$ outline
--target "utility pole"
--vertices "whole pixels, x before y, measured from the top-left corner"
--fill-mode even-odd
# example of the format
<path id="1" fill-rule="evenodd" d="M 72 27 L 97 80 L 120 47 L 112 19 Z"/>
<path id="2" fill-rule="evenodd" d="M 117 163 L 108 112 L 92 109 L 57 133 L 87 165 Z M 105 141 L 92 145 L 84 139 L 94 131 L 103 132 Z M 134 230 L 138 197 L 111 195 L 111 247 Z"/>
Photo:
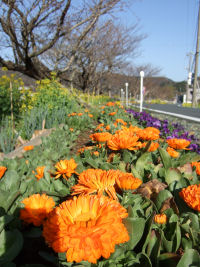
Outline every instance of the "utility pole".
<path id="1" fill-rule="evenodd" d="M 200 34 L 200 3 L 199 1 L 199 5 L 198 20 L 198 27 L 197 40 L 196 49 L 195 58 L 195 62 L 194 79 L 194 85 L 193 92 L 192 103 L 192 107 L 195 107 L 197 103 L 197 85 L 198 71 L 199 55 L 199 50 Z"/>
<path id="2" fill-rule="evenodd" d="M 186 103 L 189 102 L 189 98 L 190 88 L 192 75 L 191 70 L 191 65 L 193 53 L 191 52 L 186 55 L 189 57 L 189 64 L 187 69 L 188 71 L 188 78 L 186 88 Z"/>

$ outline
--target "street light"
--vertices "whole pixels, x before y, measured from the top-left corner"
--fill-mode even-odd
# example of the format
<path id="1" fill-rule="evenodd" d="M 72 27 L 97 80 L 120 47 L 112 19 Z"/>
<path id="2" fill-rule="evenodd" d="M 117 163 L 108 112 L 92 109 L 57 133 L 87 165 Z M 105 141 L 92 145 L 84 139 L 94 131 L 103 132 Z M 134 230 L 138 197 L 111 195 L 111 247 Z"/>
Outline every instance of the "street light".
<path id="1" fill-rule="evenodd" d="M 143 85 L 144 71 L 140 71 L 140 112 L 142 112 L 143 98 Z"/>
<path id="2" fill-rule="evenodd" d="M 126 91 L 126 105 L 128 108 L 128 83 L 125 83 Z"/>

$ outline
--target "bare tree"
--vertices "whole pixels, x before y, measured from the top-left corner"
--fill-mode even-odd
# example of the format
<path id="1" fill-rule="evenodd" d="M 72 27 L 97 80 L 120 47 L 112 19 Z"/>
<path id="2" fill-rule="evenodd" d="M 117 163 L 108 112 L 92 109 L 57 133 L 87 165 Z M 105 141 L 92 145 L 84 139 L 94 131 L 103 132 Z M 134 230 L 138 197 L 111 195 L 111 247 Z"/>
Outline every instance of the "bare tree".
<path id="1" fill-rule="evenodd" d="M 42 59 L 42 55 L 54 47 L 58 43 L 62 44 L 62 39 L 69 40 L 73 34 L 76 38 L 73 48 L 69 50 L 68 60 L 66 65 L 60 70 L 60 73 L 69 70 L 76 56 L 76 51 L 79 47 L 81 43 L 98 21 L 102 15 L 108 14 L 125 2 L 125 0 L 91 0 L 87 1 L 83 0 L 79 0 L 76 6 L 72 4 L 73 0 L 0 0 L 0 28 L 1 36 L 0 45 L 1 49 L 0 64 L 6 67 L 10 70 L 16 70 L 38 79 L 49 75 L 50 67 Z"/>

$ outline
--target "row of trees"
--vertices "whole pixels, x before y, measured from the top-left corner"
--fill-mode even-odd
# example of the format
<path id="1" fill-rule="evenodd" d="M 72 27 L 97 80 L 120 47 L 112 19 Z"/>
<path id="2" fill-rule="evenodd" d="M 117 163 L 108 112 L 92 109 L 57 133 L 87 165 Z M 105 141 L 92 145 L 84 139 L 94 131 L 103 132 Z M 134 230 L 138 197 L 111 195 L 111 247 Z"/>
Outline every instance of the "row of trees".
<path id="1" fill-rule="evenodd" d="M 131 70 L 133 75 L 138 70 L 137 68 L 131 69 L 129 64 L 127 58 L 133 59 L 137 54 L 139 46 L 145 36 L 139 33 L 139 26 L 137 23 L 128 28 L 122 25 L 117 18 L 118 12 L 126 9 L 128 5 L 133 3 L 126 0 L 81 0 L 77 1 L 67 0 L 0 0 L 0 30 L 1 34 L 0 45 L 1 51 L 0 64 L 6 67 L 10 70 L 18 71 L 37 79 L 49 77 L 51 71 L 56 71 L 61 80 L 71 84 L 71 85 L 84 91 L 91 88 L 97 92 L 104 86 L 109 88 L 109 78 L 112 73 L 124 71 L 128 74 Z M 149 72 L 153 71 L 150 67 Z"/>

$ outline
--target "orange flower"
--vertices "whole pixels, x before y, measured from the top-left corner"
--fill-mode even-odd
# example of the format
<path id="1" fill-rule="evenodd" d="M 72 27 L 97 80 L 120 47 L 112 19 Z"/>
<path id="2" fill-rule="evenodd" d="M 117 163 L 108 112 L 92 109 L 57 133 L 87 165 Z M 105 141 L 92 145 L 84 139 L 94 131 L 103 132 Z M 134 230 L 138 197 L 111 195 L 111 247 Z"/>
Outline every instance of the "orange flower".
<path id="1" fill-rule="evenodd" d="M 104 123 L 99 124 L 96 128 L 95 131 L 99 130 L 100 128 L 104 126 Z"/>
<path id="2" fill-rule="evenodd" d="M 91 119 L 93 116 L 92 114 L 88 114 L 88 115 Z"/>
<path id="3" fill-rule="evenodd" d="M 148 127 L 144 129 L 141 129 L 141 130 L 137 132 L 137 136 L 138 135 L 140 139 L 145 140 L 155 140 L 159 139 L 159 137 L 160 131 L 156 128 L 152 127 Z"/>
<path id="4" fill-rule="evenodd" d="M 91 135 L 90 134 L 90 138 L 94 141 L 103 142 L 105 142 L 111 138 L 113 136 L 108 132 L 103 132 L 101 133 L 95 133 Z"/>
<path id="5" fill-rule="evenodd" d="M 172 148 L 171 147 L 167 147 L 167 149 L 166 150 L 171 157 L 175 158 L 179 157 L 179 152 L 178 152 Z"/>
<path id="6" fill-rule="evenodd" d="M 183 188 L 181 192 L 179 192 L 179 196 L 184 200 L 189 207 L 200 212 L 200 185 L 198 185 L 194 184 L 196 185 L 191 185 L 186 188 Z"/>
<path id="7" fill-rule="evenodd" d="M 126 121 L 125 123 L 123 119 L 116 119 L 116 123 L 120 123 L 124 125 L 125 127 L 127 125 Z"/>
<path id="8" fill-rule="evenodd" d="M 149 152 L 153 152 L 157 150 L 159 146 L 159 143 L 155 142 L 152 142 L 150 145 L 149 149 L 148 150 Z"/>
<path id="9" fill-rule="evenodd" d="M 78 153 L 84 153 L 84 151 L 88 150 L 92 150 L 93 148 L 93 146 L 87 146 L 80 148 L 78 151 Z"/>
<path id="10" fill-rule="evenodd" d="M 53 198 L 49 197 L 45 194 L 39 195 L 41 194 L 35 194 L 27 198 L 26 198 L 21 202 L 25 205 L 24 209 L 21 209 L 20 212 L 20 219 L 24 221 L 29 224 L 32 223 L 36 226 L 40 226 L 44 221 L 44 220 L 47 216 L 53 209 L 55 205 Z"/>
<path id="11" fill-rule="evenodd" d="M 115 106 L 115 103 L 113 102 L 109 102 L 105 105 L 108 106 Z"/>
<path id="12" fill-rule="evenodd" d="M 83 110 L 86 112 L 89 112 L 89 110 L 87 109 Z"/>
<path id="13" fill-rule="evenodd" d="M 166 224 L 167 220 L 167 216 L 164 214 L 156 214 L 154 218 L 155 223 L 162 224 Z"/>
<path id="14" fill-rule="evenodd" d="M 2 178 L 4 174 L 7 169 L 5 166 L 0 166 L 0 178 Z"/>
<path id="15" fill-rule="evenodd" d="M 132 173 L 125 173 L 121 172 L 120 177 L 119 175 L 116 179 L 116 182 L 119 188 L 127 190 L 131 189 L 132 190 L 137 189 L 142 183 L 142 181 L 140 179 L 133 176 Z"/>
<path id="16" fill-rule="evenodd" d="M 108 125 L 104 128 L 108 131 L 111 129 L 109 125 Z"/>
<path id="17" fill-rule="evenodd" d="M 79 194 L 91 194 L 96 193 L 100 196 L 105 192 L 112 198 L 117 199 L 116 193 L 114 187 L 116 181 L 116 177 L 119 175 L 119 171 L 113 170 L 105 171 L 107 170 L 95 169 L 88 169 L 84 171 L 79 175 L 78 184 L 72 187 L 74 191 L 72 195 Z"/>
<path id="18" fill-rule="evenodd" d="M 99 152 L 98 151 L 94 151 L 93 153 L 95 156 L 99 156 Z"/>
<path id="19" fill-rule="evenodd" d="M 112 116 L 116 114 L 116 112 L 113 112 L 109 113 L 110 116 Z"/>
<path id="20" fill-rule="evenodd" d="M 59 178 L 62 175 L 65 179 L 69 178 L 72 174 L 72 173 L 76 173 L 75 170 L 77 166 L 76 161 L 75 163 L 74 159 L 69 159 L 71 160 L 62 160 L 58 162 L 55 166 L 57 170 L 55 179 Z"/>
<path id="21" fill-rule="evenodd" d="M 102 106 L 101 109 L 104 109 L 105 107 L 106 106 Z"/>
<path id="22" fill-rule="evenodd" d="M 104 114 L 106 112 L 104 110 L 100 113 Z"/>
<path id="23" fill-rule="evenodd" d="M 68 129 L 72 132 L 75 130 L 72 128 Z"/>
<path id="24" fill-rule="evenodd" d="M 138 137 L 133 135 L 128 131 L 120 131 L 113 135 L 107 142 L 107 146 L 112 150 L 116 150 L 125 149 L 134 150 L 141 146 L 141 144 L 142 143 L 138 142 Z"/>
<path id="25" fill-rule="evenodd" d="M 83 115 L 83 113 L 79 113 L 76 115 L 81 116 Z"/>
<path id="26" fill-rule="evenodd" d="M 60 253 L 66 252 L 66 257 L 68 262 L 76 262 L 87 261 L 96 264 L 99 257 L 109 258 L 111 253 L 115 252 L 115 245 L 129 241 L 129 236 L 127 230 L 122 222 L 122 219 L 128 216 L 126 209 L 121 206 L 117 201 L 109 199 L 105 197 L 89 196 L 80 196 L 64 202 L 57 207 L 52 211 L 43 225 L 43 235 L 48 245 L 52 247 L 55 252 Z"/>
<path id="27" fill-rule="evenodd" d="M 33 150 L 34 146 L 32 145 L 28 145 L 30 146 L 24 146 L 24 150 L 26 151 Z"/>
<path id="28" fill-rule="evenodd" d="M 197 175 L 200 175 L 200 162 L 192 162 L 191 164 L 193 168 L 195 166 L 196 167 L 196 171 Z"/>
<path id="29" fill-rule="evenodd" d="M 183 149 L 187 150 L 187 148 L 186 147 L 190 145 L 190 141 L 189 141 L 185 139 L 181 139 L 174 138 L 170 139 L 166 140 L 166 141 L 170 147 L 174 148 L 175 149 Z"/>
<path id="30" fill-rule="evenodd" d="M 38 179 L 36 180 L 40 180 L 42 177 L 43 179 L 45 166 L 40 166 L 36 168 L 37 173 L 38 174 L 34 176 Z"/>

